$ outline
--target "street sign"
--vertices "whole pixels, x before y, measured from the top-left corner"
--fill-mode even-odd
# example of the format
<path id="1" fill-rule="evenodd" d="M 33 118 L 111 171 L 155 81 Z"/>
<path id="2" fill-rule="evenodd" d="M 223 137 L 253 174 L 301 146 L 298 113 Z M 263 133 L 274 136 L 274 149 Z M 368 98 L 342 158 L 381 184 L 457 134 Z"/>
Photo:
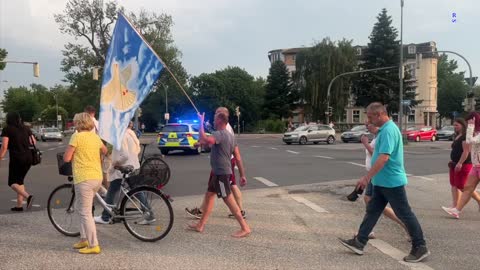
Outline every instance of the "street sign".
<path id="1" fill-rule="evenodd" d="M 164 115 L 164 119 L 167 120 L 169 120 L 170 117 L 168 116 L 170 116 L 169 113 L 165 113 Z"/>
<path id="2" fill-rule="evenodd" d="M 62 121 L 62 119 L 61 115 L 57 115 L 57 121 Z"/>
<path id="3" fill-rule="evenodd" d="M 478 77 L 472 77 L 472 79 L 473 83 L 470 82 L 470 78 L 468 77 L 469 78 L 465 78 L 465 82 L 466 81 L 468 85 L 475 85 L 476 80 L 477 82 Z"/>

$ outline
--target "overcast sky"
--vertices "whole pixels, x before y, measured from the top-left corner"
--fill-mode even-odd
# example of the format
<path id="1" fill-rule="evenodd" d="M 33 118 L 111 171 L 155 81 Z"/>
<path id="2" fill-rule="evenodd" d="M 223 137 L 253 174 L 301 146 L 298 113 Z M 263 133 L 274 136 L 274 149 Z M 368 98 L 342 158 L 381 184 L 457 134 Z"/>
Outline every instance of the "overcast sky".
<path id="1" fill-rule="evenodd" d="M 269 67 L 267 52 L 271 49 L 308 46 L 326 37 L 336 40 L 344 38 L 353 39 L 355 45 L 364 45 L 368 43 L 368 39 L 379 12 L 385 7 L 393 18 L 393 25 L 400 29 L 400 0 L 295 0 L 118 0 L 129 11 L 138 11 L 143 8 L 158 13 L 164 12 L 173 16 L 174 24 L 173 33 L 176 44 L 183 54 L 182 63 L 190 75 L 213 72 L 228 66 L 238 66 L 255 76 L 267 76 Z M 0 0 L 0 48 L 5 48 L 9 51 L 8 59 L 13 60 L 38 61 L 41 66 L 41 78 L 33 78 L 31 66 L 9 64 L 6 69 L 0 72 L 0 89 L 3 90 L 11 86 L 28 85 L 33 82 L 51 86 L 62 82 L 64 75 L 60 70 L 61 51 L 68 37 L 60 33 L 52 15 L 64 11 L 66 0 Z M 480 26 L 480 0 L 405 0 L 404 15 L 404 43 L 436 42 L 439 50 L 449 50 L 461 53 L 470 61 L 475 77 L 480 73 L 479 32 Z M 457 22 L 452 24 L 452 13 L 457 13 Z M 459 59 L 460 68 L 465 71 L 466 65 Z"/>

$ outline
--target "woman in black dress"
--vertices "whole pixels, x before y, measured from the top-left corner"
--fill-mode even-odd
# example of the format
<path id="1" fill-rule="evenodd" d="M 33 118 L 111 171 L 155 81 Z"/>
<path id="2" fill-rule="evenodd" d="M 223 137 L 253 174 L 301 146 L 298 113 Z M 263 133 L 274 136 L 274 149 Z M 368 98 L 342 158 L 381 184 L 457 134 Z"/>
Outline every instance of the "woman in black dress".
<path id="1" fill-rule="evenodd" d="M 8 149 L 10 158 L 9 167 L 8 184 L 17 194 L 17 206 L 10 209 L 13 211 L 23 211 L 23 202 L 26 197 L 27 201 L 27 209 L 31 208 L 34 197 L 25 190 L 24 179 L 32 164 L 32 154 L 29 148 L 30 144 L 36 144 L 35 140 L 29 128 L 25 127 L 18 113 L 14 112 L 7 113 L 7 126 L 2 131 L 2 146 L 0 150 L 0 159 L 3 159 Z"/>

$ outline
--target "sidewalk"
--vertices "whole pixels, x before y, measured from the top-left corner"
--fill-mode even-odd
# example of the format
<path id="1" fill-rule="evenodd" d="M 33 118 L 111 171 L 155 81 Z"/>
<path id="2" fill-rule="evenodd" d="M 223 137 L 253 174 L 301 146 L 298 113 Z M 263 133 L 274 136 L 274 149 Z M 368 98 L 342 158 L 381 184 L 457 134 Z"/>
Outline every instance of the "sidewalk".
<path id="1" fill-rule="evenodd" d="M 354 181 L 339 181 L 319 184 L 249 190 L 244 193 L 245 205 L 249 223 L 253 231 L 250 237 L 243 239 L 234 239 L 229 235 L 239 228 L 235 220 L 227 218 L 228 212 L 222 201 L 217 201 L 217 206 L 203 234 L 185 231 L 185 223 L 193 221 L 184 215 L 184 208 L 199 205 L 202 196 L 193 196 L 174 198 L 175 221 L 173 229 L 165 239 L 155 243 L 144 243 L 131 236 L 122 224 L 108 225 L 98 225 L 98 236 L 103 252 L 99 255 L 79 255 L 70 246 L 78 239 L 66 237 L 57 232 L 49 222 L 46 211 L 18 214 L 0 215 L 0 269 L 293 269 L 474 269 L 480 263 L 476 251 L 480 238 L 478 234 L 479 215 L 469 208 L 463 220 L 453 220 L 444 215 L 439 205 L 448 203 L 449 191 L 445 175 L 431 176 L 432 181 L 412 179 L 408 189 L 412 206 L 424 228 L 432 255 L 426 264 L 411 265 L 400 262 L 395 256 L 395 251 L 402 256 L 409 252 L 409 244 L 402 229 L 386 219 L 381 219 L 374 231 L 380 240 L 372 243 L 381 249 L 369 245 L 364 256 L 353 255 L 338 243 L 337 237 L 351 237 L 360 224 L 364 211 L 362 199 L 354 203 L 345 200 L 345 195 L 351 191 Z M 393 249 L 387 256 L 384 244 Z M 460 240 L 468 241 L 464 245 Z"/>

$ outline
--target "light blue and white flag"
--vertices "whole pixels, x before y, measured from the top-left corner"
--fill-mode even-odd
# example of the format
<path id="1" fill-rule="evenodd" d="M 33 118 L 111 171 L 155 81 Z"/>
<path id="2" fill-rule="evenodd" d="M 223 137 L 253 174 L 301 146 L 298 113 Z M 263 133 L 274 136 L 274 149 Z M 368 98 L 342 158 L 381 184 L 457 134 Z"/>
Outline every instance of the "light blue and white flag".
<path id="1" fill-rule="evenodd" d="M 115 149 L 120 149 L 122 140 L 129 123 L 133 116 L 136 110 L 151 91 L 153 85 L 163 70 L 165 66 L 162 61 L 149 45 L 124 16 L 123 14 L 119 13 L 110 44 L 105 63 L 104 69 L 100 103 L 99 134 L 102 139 L 113 145 Z"/>

